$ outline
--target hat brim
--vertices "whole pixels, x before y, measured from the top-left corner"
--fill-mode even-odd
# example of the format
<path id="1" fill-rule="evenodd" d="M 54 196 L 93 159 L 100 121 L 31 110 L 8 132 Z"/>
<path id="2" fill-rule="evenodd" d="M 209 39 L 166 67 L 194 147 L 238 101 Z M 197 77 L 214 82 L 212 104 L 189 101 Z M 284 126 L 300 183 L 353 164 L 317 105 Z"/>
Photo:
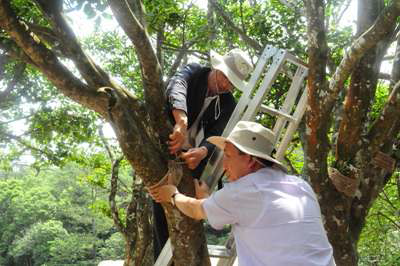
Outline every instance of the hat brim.
<path id="1" fill-rule="evenodd" d="M 214 136 L 207 138 L 207 141 L 215 145 L 224 152 L 225 145 L 227 141 L 231 143 L 236 147 L 243 152 L 256 157 L 264 159 L 273 163 L 280 169 L 285 172 L 287 172 L 287 168 L 280 162 L 267 154 L 259 152 L 259 151 L 246 147 L 243 146 L 239 144 L 229 140 L 229 138 L 226 138 L 218 136 Z"/>
<path id="2" fill-rule="evenodd" d="M 224 73 L 224 74 L 234 86 L 238 89 L 242 91 L 244 91 L 247 84 L 236 75 L 225 63 L 223 56 L 212 50 L 210 50 L 210 58 L 211 64 L 213 68 L 219 70 Z"/>

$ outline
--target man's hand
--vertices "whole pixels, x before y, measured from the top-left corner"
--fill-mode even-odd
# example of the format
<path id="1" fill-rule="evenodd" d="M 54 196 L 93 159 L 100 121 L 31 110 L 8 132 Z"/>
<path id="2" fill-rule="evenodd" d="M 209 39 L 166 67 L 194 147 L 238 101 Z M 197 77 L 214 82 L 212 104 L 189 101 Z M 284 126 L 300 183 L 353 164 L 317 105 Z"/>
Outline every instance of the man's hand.
<path id="1" fill-rule="evenodd" d="M 175 125 L 172 134 L 169 135 L 170 140 L 168 144 L 169 144 L 169 150 L 171 154 L 175 154 L 180 151 L 185 141 L 187 133 L 187 127 L 185 123 L 178 123 L 176 124 Z"/>
<path id="2" fill-rule="evenodd" d="M 149 188 L 149 192 L 151 197 L 157 202 L 162 203 L 164 202 L 171 203 L 172 197 L 172 196 L 174 193 L 178 193 L 178 189 L 175 186 L 171 185 L 166 185 L 162 186 L 153 188 Z"/>
<path id="3" fill-rule="evenodd" d="M 208 152 L 207 148 L 203 147 L 189 149 L 187 152 L 183 152 L 181 156 L 181 157 L 185 162 L 187 164 L 188 168 L 193 170 L 194 169 L 198 166 L 201 161 L 202 160 L 206 157 Z"/>
<path id="4" fill-rule="evenodd" d="M 196 179 L 194 179 L 195 193 L 196 199 L 204 199 L 209 197 L 209 188 L 205 182 L 204 181 L 200 181 Z"/>
<path id="5" fill-rule="evenodd" d="M 178 109 L 173 109 L 172 112 L 175 121 L 175 125 L 173 131 L 169 136 L 170 141 L 169 142 L 169 150 L 171 154 L 175 154 L 180 151 L 185 141 L 187 134 L 187 129 L 188 121 L 186 113 L 182 110 Z"/>

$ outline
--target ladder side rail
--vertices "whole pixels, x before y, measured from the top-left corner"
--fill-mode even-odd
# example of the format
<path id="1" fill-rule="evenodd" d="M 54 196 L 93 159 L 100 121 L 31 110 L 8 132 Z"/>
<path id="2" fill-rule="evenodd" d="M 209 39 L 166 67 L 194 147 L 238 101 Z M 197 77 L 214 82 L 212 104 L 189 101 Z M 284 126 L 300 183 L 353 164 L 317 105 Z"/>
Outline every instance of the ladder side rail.
<path id="1" fill-rule="evenodd" d="M 250 96 L 253 90 L 261 76 L 268 60 L 276 54 L 279 49 L 271 46 L 267 46 L 264 50 L 258 61 L 255 69 L 248 83 L 247 87 L 244 91 L 222 134 L 223 137 L 227 137 L 234 127 L 239 120 L 251 100 Z M 219 151 L 215 149 L 201 175 L 200 180 L 204 180 L 211 189 L 213 188 L 222 174 L 222 171 L 217 168 L 221 168 L 222 164 L 220 161 L 222 160 L 222 156 Z"/>
<path id="2" fill-rule="evenodd" d="M 267 73 L 264 78 L 262 83 L 253 98 L 254 102 L 250 105 L 248 107 L 242 118 L 242 120 L 250 121 L 254 121 L 255 116 L 263 100 L 266 96 L 270 89 L 278 74 L 280 69 L 284 62 L 284 56 L 286 52 L 285 50 L 280 50 L 274 57 L 273 61 Z"/>
<path id="3" fill-rule="evenodd" d="M 239 100 L 239 101 L 226 126 L 223 132 L 222 136 L 227 137 L 234 127 L 239 120 L 251 100 L 252 100 L 251 95 L 259 80 L 268 61 L 272 56 L 273 58 L 278 51 L 279 53 L 279 49 L 271 46 L 267 46 L 262 54 L 258 60 L 256 67 L 248 83 L 247 88 L 243 93 Z M 269 68 L 272 66 L 268 66 L 268 70 Z"/>
<path id="4" fill-rule="evenodd" d="M 306 87 L 298 104 L 294 114 L 293 115 L 296 121 L 294 122 L 289 123 L 289 125 L 281 142 L 277 150 L 276 157 L 277 160 L 282 161 L 284 157 L 285 153 L 290 142 L 301 121 L 306 109 L 307 103 L 307 89 Z"/>
<path id="5" fill-rule="evenodd" d="M 282 110 L 286 112 L 290 111 L 290 109 L 294 104 L 296 98 L 299 93 L 301 86 L 302 82 L 304 79 L 306 75 L 305 76 L 306 69 L 303 67 L 298 67 L 295 74 L 293 78 L 286 97 L 284 102 L 282 106 Z"/>
<path id="6" fill-rule="evenodd" d="M 305 77 L 306 77 L 308 71 L 301 66 L 297 68 L 297 70 L 294 79 L 293 79 L 287 95 L 283 104 L 279 110 L 280 111 L 289 115 L 290 115 L 291 112 L 298 94 L 299 94 L 301 88 Z M 276 143 L 279 139 L 279 135 L 280 136 L 283 129 L 286 125 L 287 121 L 288 120 L 283 117 L 279 117 L 276 122 L 273 128 L 273 131 L 275 135 L 275 141 Z"/>

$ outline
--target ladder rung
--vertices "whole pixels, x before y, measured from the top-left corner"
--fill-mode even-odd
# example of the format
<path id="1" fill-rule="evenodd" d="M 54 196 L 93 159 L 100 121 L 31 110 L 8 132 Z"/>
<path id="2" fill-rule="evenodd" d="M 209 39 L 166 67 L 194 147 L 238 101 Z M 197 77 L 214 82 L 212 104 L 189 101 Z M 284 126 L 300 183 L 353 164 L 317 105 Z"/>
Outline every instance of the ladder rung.
<path id="1" fill-rule="evenodd" d="M 212 257 L 225 258 L 229 258 L 231 257 L 231 253 L 229 249 L 228 250 L 225 246 L 217 245 L 207 245 L 208 249 L 209 256 Z"/>
<path id="2" fill-rule="evenodd" d="M 295 122 L 296 121 L 293 117 L 288 114 L 281 111 L 279 111 L 273 108 L 269 107 L 265 105 L 261 105 L 260 110 L 265 113 L 268 113 L 272 115 L 284 117 L 285 118 L 291 122 Z"/>

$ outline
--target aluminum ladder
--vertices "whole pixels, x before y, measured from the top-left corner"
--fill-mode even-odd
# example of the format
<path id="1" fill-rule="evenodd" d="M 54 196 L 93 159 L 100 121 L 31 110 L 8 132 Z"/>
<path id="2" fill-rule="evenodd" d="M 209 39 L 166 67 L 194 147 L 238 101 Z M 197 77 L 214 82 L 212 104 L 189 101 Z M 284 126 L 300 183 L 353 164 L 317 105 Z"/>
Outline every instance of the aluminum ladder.
<path id="1" fill-rule="evenodd" d="M 244 88 L 238 88 L 242 94 L 232 115 L 224 130 L 222 136 L 227 137 L 239 120 L 256 121 L 259 114 L 267 114 L 277 118 L 272 130 L 275 136 L 275 142 L 274 144 L 276 152 L 275 157 L 277 160 L 282 161 L 289 144 L 298 126 L 301 121 L 306 108 L 307 98 L 307 91 L 304 85 L 308 70 L 307 66 L 300 60 L 285 50 L 270 46 L 266 46 L 262 54 L 259 58 L 249 81 Z M 292 81 L 283 104 L 277 109 L 268 106 L 264 102 L 279 74 L 287 75 Z M 208 249 L 210 257 L 218 258 L 217 266 L 230 266 L 234 264 L 236 257 L 236 252 L 234 240 L 231 233 L 229 238 L 224 246 L 208 245 Z M 219 179 L 223 175 L 222 162 L 223 153 L 216 148 L 202 174 L 201 179 L 207 183 L 212 191 Z M 157 266 L 167 266 L 171 264 L 172 260 L 172 246 L 169 238 L 154 265 Z M 290 71 L 293 69 L 295 74 Z"/>

